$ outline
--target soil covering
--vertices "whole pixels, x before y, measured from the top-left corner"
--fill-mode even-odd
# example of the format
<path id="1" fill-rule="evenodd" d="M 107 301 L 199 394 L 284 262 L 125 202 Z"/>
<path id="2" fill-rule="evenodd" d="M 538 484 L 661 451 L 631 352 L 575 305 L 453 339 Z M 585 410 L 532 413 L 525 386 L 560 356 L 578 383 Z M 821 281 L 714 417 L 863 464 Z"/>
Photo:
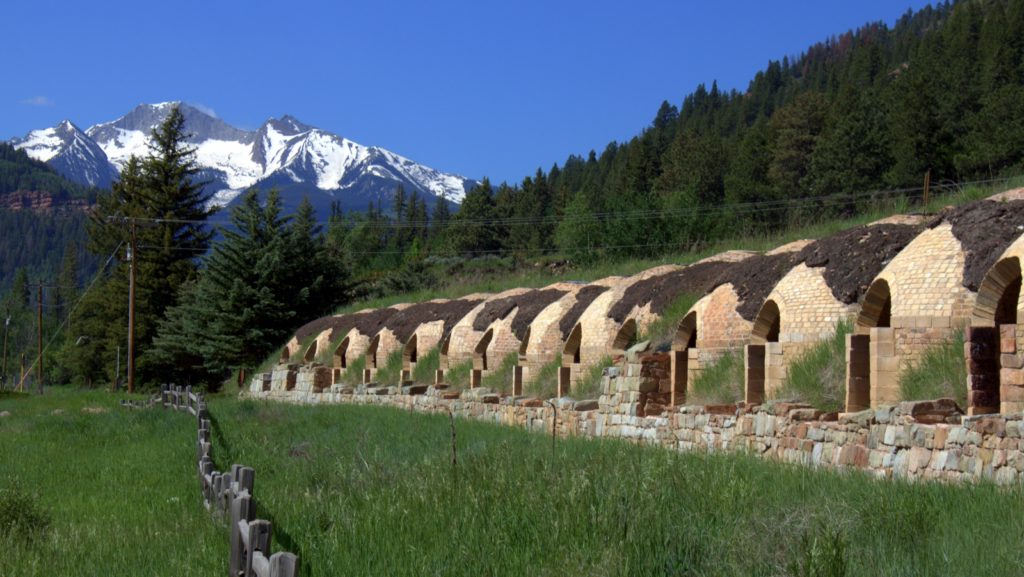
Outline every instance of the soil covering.
<path id="1" fill-rule="evenodd" d="M 474 331 L 484 331 L 494 322 L 505 318 L 514 310 L 518 309 L 511 325 L 512 332 L 519 340 L 523 339 L 530 324 L 541 311 L 553 302 L 565 295 L 567 291 L 555 289 L 544 289 L 542 290 L 531 290 L 521 294 L 488 301 L 481 312 L 474 318 L 473 327 Z"/>
<path id="2" fill-rule="evenodd" d="M 977 291 L 985 275 L 1010 244 L 1024 233 L 1024 200 L 1004 201 L 981 200 L 944 211 L 929 227 L 936 227 L 944 221 L 951 223 L 953 234 L 960 242 L 966 254 L 962 285 L 973 292 Z"/>
<path id="3" fill-rule="evenodd" d="M 615 303 L 609 311 L 608 317 L 621 324 L 635 307 L 642 307 L 650 303 L 652 312 L 660 315 L 680 294 L 687 293 L 703 295 L 712 287 L 725 271 L 737 263 L 729 261 L 709 261 L 695 264 L 679 270 L 641 280 L 628 287 L 619 301 Z"/>
<path id="4" fill-rule="evenodd" d="M 559 321 L 559 326 L 563 342 L 568 336 L 585 311 L 595 299 L 610 288 L 606 286 L 596 285 L 588 285 L 580 290 L 576 295 L 576 302 Z"/>
<path id="5" fill-rule="evenodd" d="M 859 301 L 874 279 L 888 263 L 920 233 L 922 227 L 910 225 L 890 224 L 878 224 L 855 227 L 816 241 L 803 249 L 798 258 L 811 268 L 825 267 L 824 278 L 834 297 L 843 304 L 851 304 Z"/>
<path id="6" fill-rule="evenodd" d="M 745 320 L 753 322 L 765 300 L 779 281 L 793 268 L 802 262 L 802 251 L 763 255 L 754 255 L 743 260 L 726 269 L 715 284 L 708 290 L 713 290 L 719 286 L 732 283 L 741 303 L 736 310 Z"/>
<path id="7" fill-rule="evenodd" d="M 427 302 L 416 304 L 402 310 L 390 317 L 381 326 L 392 331 L 399 342 L 405 343 L 420 325 L 443 320 L 445 336 L 450 331 L 454 324 L 480 303 L 483 299 L 459 299 L 436 302 Z"/>
<path id="8" fill-rule="evenodd" d="M 399 310 L 389 307 L 382 309 L 376 309 L 365 312 L 323 317 L 306 324 L 296 331 L 295 337 L 301 342 L 311 336 L 317 335 L 327 329 L 332 329 L 332 339 L 356 327 L 362 335 L 375 335 L 383 326 L 384 322 Z"/>

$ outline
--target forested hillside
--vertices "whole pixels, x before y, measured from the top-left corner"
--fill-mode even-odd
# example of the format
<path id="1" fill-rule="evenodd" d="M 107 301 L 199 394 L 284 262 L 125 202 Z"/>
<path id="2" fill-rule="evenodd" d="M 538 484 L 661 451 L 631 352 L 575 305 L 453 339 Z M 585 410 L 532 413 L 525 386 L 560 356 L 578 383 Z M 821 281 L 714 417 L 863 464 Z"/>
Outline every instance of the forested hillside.
<path id="1" fill-rule="evenodd" d="M 85 223 L 87 219 L 84 207 L 96 199 L 96 191 L 71 182 L 58 175 L 44 163 L 30 158 L 24 153 L 5 143 L 0 143 L 0 230 L 4 231 L 0 237 L 0 292 L 10 288 L 17 270 L 24 269 L 32 279 L 51 279 L 56 277 L 69 245 L 75 245 L 80 249 L 85 245 L 86 236 Z M 95 268 L 95 260 L 82 249 L 76 252 L 81 274 L 86 275 Z"/>
<path id="2" fill-rule="evenodd" d="M 921 188 L 928 172 L 932 184 L 994 178 L 1020 172 L 1024 149 L 1024 0 L 962 0 L 907 13 L 892 27 L 876 22 L 820 42 L 799 55 L 770 61 L 743 92 L 700 85 L 679 103 L 664 102 L 647 128 L 627 142 L 611 142 L 599 152 L 572 156 L 517 183 L 493 186 L 487 182 L 469 195 L 449 224 L 435 217 L 429 225 L 406 212 L 350 216 L 346 245 L 359 252 L 361 269 L 386 269 L 404 252 L 474 256 L 493 254 L 531 257 L 555 251 L 576 261 L 652 254 L 705 243 L 740 226 L 752 232 L 777 229 L 793 222 L 850 213 L 895 189 Z M 920 196 L 920 189 L 901 193 Z M 403 232 L 423 228 L 421 235 Z"/>

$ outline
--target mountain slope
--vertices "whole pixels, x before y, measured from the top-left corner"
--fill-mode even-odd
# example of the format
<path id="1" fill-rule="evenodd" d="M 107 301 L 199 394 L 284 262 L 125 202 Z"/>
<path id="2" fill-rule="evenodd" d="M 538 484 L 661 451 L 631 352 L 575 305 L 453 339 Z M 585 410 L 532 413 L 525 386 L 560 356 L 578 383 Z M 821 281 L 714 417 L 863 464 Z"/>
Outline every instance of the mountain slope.
<path id="1" fill-rule="evenodd" d="M 290 116 L 268 120 L 255 131 L 242 130 L 187 104 L 168 102 L 153 105 L 143 104 L 116 120 L 95 125 L 83 132 L 67 120 L 53 128 L 33 131 L 23 138 L 10 142 L 17 148 L 25 150 L 31 157 L 45 162 L 69 179 L 94 186 L 108 186 L 131 155 L 143 156 L 148 153 L 148 136 L 174 106 L 180 106 L 190 133 L 189 143 L 195 148 L 196 160 L 217 204 L 229 204 L 243 190 L 252 186 L 282 188 L 286 206 L 296 204 L 304 194 L 322 211 L 334 201 L 349 209 L 363 209 L 383 194 L 390 195 L 399 184 L 409 190 L 419 190 L 431 206 L 442 196 L 451 202 L 459 202 L 476 181 L 433 169 L 379 147 L 367 147 L 301 122 Z"/>

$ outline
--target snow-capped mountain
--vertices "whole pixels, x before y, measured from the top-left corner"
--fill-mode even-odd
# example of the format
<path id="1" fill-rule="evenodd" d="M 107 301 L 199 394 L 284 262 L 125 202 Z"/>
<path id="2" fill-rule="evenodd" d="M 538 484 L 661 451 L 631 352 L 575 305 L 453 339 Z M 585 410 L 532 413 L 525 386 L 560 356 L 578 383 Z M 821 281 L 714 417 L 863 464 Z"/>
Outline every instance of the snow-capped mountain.
<path id="1" fill-rule="evenodd" d="M 149 136 L 176 104 L 181 107 L 191 146 L 195 148 L 195 160 L 214 195 L 213 202 L 227 205 L 248 187 L 279 188 L 286 206 L 295 204 L 305 194 L 321 212 L 337 200 L 347 209 L 364 209 L 370 201 L 389 198 L 399 183 L 408 191 L 419 190 L 430 205 L 442 197 L 458 203 L 476 182 L 467 178 L 438 171 L 379 147 L 368 147 L 305 124 L 290 116 L 268 120 L 254 132 L 238 129 L 188 104 L 170 102 L 152 105 L 142 104 L 117 120 L 92 126 L 83 132 L 67 120 L 53 128 L 30 132 L 25 138 L 12 140 L 13 146 L 24 149 L 31 157 L 47 162 L 70 180 L 97 186 L 109 186 L 130 156 L 146 156 Z"/>
<path id="2" fill-rule="evenodd" d="M 24 149 L 29 156 L 47 163 L 59 173 L 74 181 L 89 186 L 108 188 L 118 175 L 118 170 L 109 161 L 103 149 L 83 131 L 66 119 L 53 128 L 32 131 L 22 139 L 12 139 L 11 144 L 17 148 Z"/>

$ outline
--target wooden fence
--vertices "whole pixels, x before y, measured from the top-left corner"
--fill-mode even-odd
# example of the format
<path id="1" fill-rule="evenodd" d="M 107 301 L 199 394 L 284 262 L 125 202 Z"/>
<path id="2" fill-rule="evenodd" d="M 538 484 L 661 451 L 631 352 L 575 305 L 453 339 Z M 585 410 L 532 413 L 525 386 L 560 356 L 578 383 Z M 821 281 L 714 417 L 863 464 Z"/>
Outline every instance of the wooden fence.
<path id="1" fill-rule="evenodd" d="M 209 414 L 202 394 L 192 392 L 190 387 L 172 387 L 166 384 L 162 390 L 160 400 L 164 408 L 187 411 L 196 417 L 198 430 L 196 445 L 199 481 L 205 506 L 221 518 L 227 516 L 230 534 L 229 576 L 234 577 L 295 577 L 298 573 L 298 556 L 289 552 L 271 553 L 272 525 L 270 521 L 255 519 L 256 504 L 252 495 L 255 477 L 255 469 L 239 465 L 232 465 L 230 472 L 215 471 L 211 456 L 210 423 Z"/>

